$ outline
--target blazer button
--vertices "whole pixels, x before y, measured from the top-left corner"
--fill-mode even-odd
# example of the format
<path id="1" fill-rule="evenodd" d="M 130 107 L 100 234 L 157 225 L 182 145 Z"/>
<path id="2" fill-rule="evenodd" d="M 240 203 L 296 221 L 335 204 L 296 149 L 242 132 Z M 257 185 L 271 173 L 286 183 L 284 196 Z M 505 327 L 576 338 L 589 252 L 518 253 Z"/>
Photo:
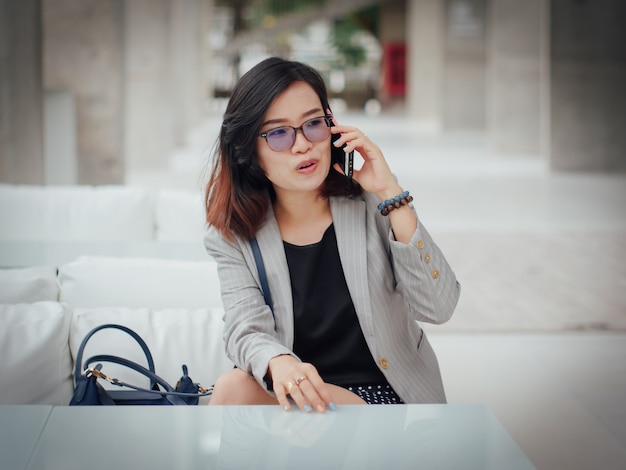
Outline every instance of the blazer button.
<path id="1" fill-rule="evenodd" d="M 425 263 L 430 263 L 431 259 L 430 255 L 428 254 L 426 254 L 424 258 Z"/>
<path id="2" fill-rule="evenodd" d="M 418 240 L 416 244 L 416 245 L 419 249 L 423 249 L 424 247 L 424 242 L 422 240 Z"/>
<path id="3" fill-rule="evenodd" d="M 433 269 L 431 274 L 432 274 L 433 279 L 437 279 L 438 278 L 440 273 L 439 272 L 437 269 Z"/>
<path id="4" fill-rule="evenodd" d="M 387 369 L 388 367 L 388 360 L 384 357 L 383 357 L 379 359 L 379 363 L 380 365 L 383 369 Z"/>

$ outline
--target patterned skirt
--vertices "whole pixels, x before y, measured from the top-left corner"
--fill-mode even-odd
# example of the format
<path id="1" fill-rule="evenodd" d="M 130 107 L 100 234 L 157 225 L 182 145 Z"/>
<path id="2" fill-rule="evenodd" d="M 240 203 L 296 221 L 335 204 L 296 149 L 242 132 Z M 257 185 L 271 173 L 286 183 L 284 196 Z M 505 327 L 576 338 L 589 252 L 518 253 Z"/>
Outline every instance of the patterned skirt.
<path id="1" fill-rule="evenodd" d="M 389 384 L 383 385 L 370 385 L 350 386 L 344 387 L 348 390 L 356 394 L 368 404 L 405 404 Z"/>

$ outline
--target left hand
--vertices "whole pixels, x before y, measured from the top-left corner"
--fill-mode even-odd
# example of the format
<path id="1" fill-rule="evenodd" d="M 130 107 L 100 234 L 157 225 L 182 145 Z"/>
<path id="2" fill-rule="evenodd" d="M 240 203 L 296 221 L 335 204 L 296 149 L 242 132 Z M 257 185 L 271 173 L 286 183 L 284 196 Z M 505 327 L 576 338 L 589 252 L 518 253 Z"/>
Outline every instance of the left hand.
<path id="1" fill-rule="evenodd" d="M 380 148 L 365 135 L 362 131 L 357 128 L 343 125 L 338 125 L 331 127 L 332 134 L 341 134 L 339 139 L 333 144 L 340 148 L 346 145 L 344 151 L 348 152 L 354 150 L 362 156 L 364 163 L 360 169 L 354 169 L 353 178 L 362 186 L 365 191 L 377 194 L 382 200 L 394 197 L 402 191 L 388 165 Z M 335 163 L 334 168 L 341 173 L 343 173 L 340 165 Z"/>

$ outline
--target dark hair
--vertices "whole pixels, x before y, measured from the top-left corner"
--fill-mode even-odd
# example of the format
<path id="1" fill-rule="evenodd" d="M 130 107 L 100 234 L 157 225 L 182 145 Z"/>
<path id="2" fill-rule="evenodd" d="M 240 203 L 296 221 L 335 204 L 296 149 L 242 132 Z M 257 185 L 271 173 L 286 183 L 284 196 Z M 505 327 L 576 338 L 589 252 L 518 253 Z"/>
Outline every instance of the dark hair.
<path id="1" fill-rule="evenodd" d="M 213 161 L 212 172 L 205 190 L 205 206 L 207 223 L 215 227 L 229 240 L 239 236 L 249 239 L 253 238 L 264 222 L 270 201 L 274 196 L 273 187 L 259 164 L 257 152 L 257 140 L 266 111 L 278 96 L 296 81 L 303 81 L 310 85 L 319 97 L 323 110 L 330 110 L 326 88 L 323 78 L 315 69 L 303 63 L 273 57 L 264 60 L 245 73 L 237 83 L 229 100 L 224 116 Z M 321 191 L 324 197 L 356 195 L 362 192 L 361 187 L 354 181 L 343 176 L 331 168 Z M 343 151 L 331 145 L 333 160 L 343 156 Z"/>

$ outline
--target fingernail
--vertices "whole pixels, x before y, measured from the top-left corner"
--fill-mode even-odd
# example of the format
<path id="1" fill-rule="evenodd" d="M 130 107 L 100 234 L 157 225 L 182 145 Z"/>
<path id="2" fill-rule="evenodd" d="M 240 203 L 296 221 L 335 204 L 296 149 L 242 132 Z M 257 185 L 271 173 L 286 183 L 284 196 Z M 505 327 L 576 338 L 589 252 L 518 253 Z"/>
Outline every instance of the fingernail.
<path id="1" fill-rule="evenodd" d="M 317 411 L 321 413 L 323 413 L 325 411 L 325 407 L 322 405 L 318 405 L 317 407 Z"/>
<path id="2" fill-rule="evenodd" d="M 309 405 L 305 405 L 304 407 L 304 411 L 308 413 L 311 411 L 311 407 Z"/>
<path id="3" fill-rule="evenodd" d="M 289 405 L 284 405 L 283 408 L 285 411 L 289 411 L 290 409 Z"/>
<path id="4" fill-rule="evenodd" d="M 335 411 L 336 411 L 336 407 L 334 403 L 332 402 L 330 402 L 329 405 L 330 410 Z"/>

